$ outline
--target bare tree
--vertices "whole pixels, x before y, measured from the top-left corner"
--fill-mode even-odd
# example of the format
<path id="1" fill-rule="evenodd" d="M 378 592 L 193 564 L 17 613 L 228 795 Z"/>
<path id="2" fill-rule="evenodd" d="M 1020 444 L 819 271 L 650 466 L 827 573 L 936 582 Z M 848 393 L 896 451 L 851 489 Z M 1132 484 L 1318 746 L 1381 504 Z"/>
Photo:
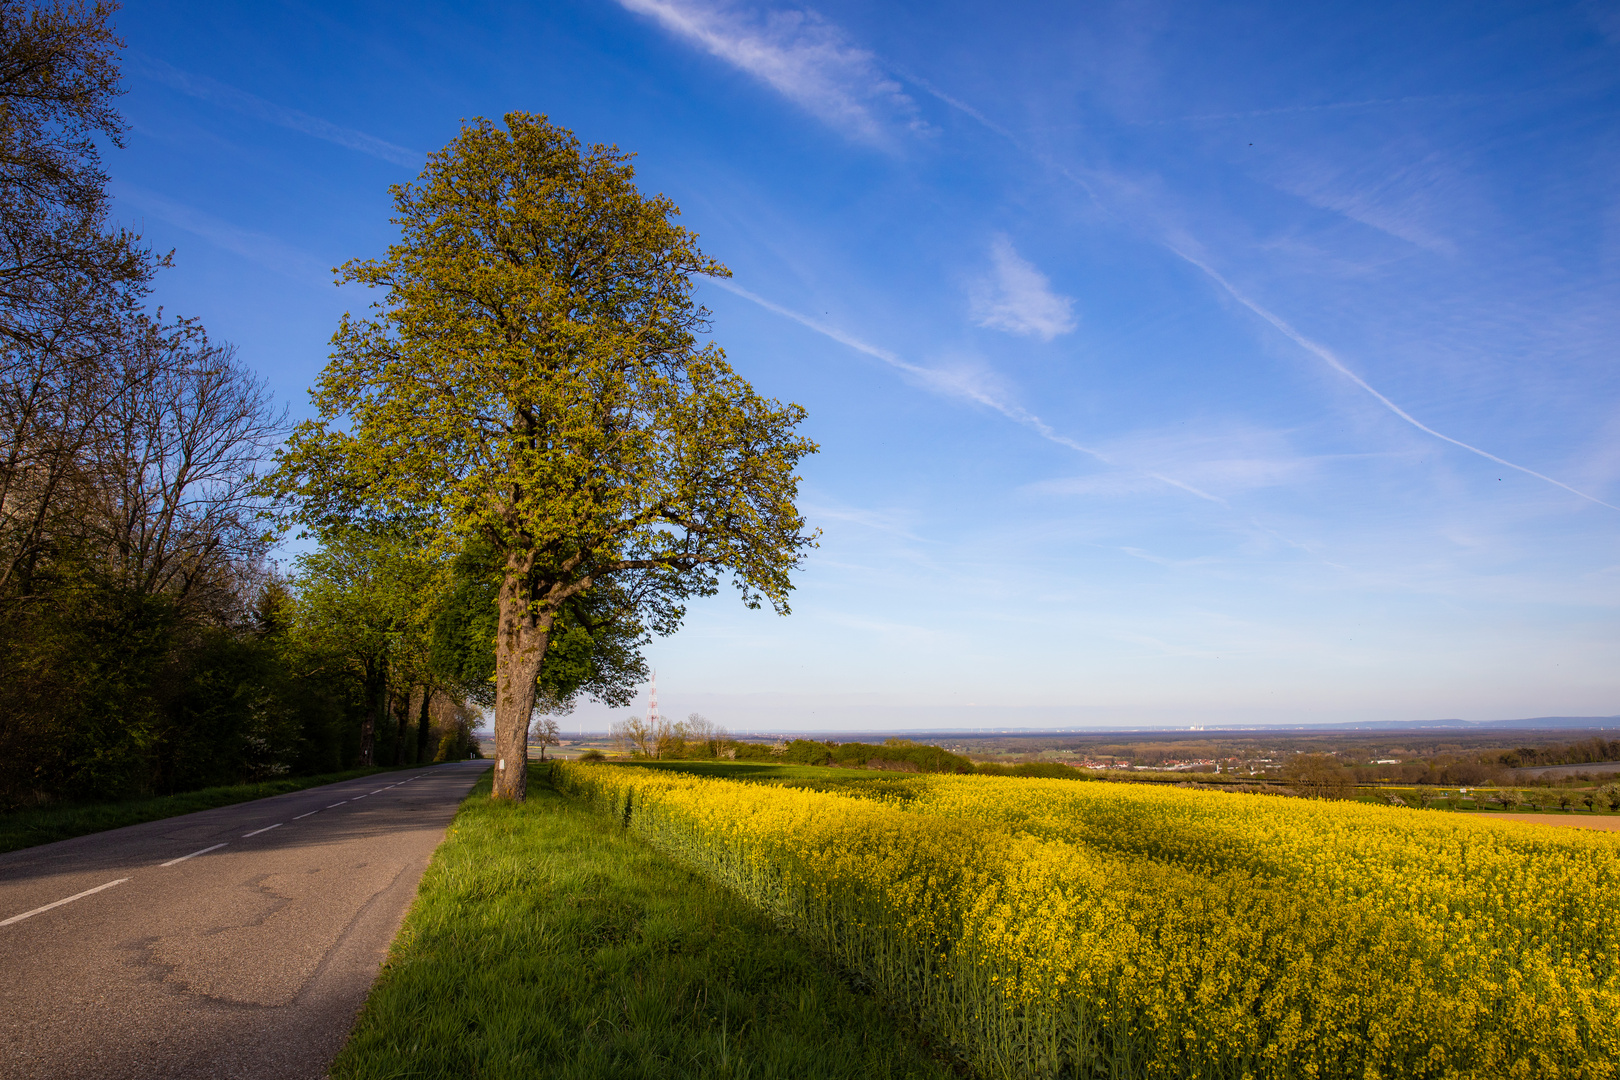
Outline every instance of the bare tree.
<path id="1" fill-rule="evenodd" d="M 104 430 L 105 412 L 131 383 L 121 350 L 156 269 L 168 262 L 141 246 L 137 234 L 107 227 L 108 198 L 96 142 L 98 136 L 120 146 L 124 123 L 111 103 L 118 93 L 117 40 L 108 20 L 117 5 L 0 0 L 0 596 L 29 596 L 29 571 L 72 534 L 80 494 L 96 477 L 85 472 L 85 454 L 93 438 Z"/>
<path id="2" fill-rule="evenodd" d="M 1353 776 L 1332 756 L 1321 754 L 1300 754 L 1293 758 L 1282 770 L 1283 775 L 1290 785 L 1308 797 L 1331 799 L 1348 797 L 1353 787 Z"/>
<path id="3" fill-rule="evenodd" d="M 689 713 L 685 723 L 686 738 L 701 745 L 705 754 L 712 758 L 720 757 L 723 746 L 729 734 L 724 727 L 718 726 L 698 712 Z"/>
<path id="4" fill-rule="evenodd" d="M 106 229 L 108 198 L 96 140 L 98 136 L 120 147 L 125 124 L 112 103 L 120 91 L 116 52 L 121 46 L 109 22 L 116 4 L 52 3 L 0 0 L 0 337 L 22 350 L 37 349 L 66 330 L 91 328 L 108 298 L 143 292 L 157 264 L 131 232 Z"/>
<path id="5" fill-rule="evenodd" d="M 129 366 L 141 375 L 117 400 L 94 459 L 98 499 L 94 527 L 102 542 L 110 576 L 137 595 L 165 594 L 182 604 L 211 599 L 200 594 L 221 588 L 232 567 L 261 553 L 265 547 L 262 528 L 257 527 L 256 467 L 287 428 L 284 417 L 273 410 L 264 384 L 239 364 L 233 347 L 213 345 L 193 323 L 147 324 L 129 347 L 135 356 Z"/>
<path id="6" fill-rule="evenodd" d="M 649 723 L 645 719 L 632 715 L 623 721 L 612 723 L 609 733 L 614 743 L 616 752 L 623 754 L 634 754 L 654 759 L 657 755 L 656 741 L 657 735 L 654 725 Z"/>
<path id="7" fill-rule="evenodd" d="M 532 722 L 529 737 L 530 742 L 540 746 L 540 761 L 545 762 L 545 747 L 560 745 L 560 731 L 558 719 L 554 716 L 542 716 Z"/>

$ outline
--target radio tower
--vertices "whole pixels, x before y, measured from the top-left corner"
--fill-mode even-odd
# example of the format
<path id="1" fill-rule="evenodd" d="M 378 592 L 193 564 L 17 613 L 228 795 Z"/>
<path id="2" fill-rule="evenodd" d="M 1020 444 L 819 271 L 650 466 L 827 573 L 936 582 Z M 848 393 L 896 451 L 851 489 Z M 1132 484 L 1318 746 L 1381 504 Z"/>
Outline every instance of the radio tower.
<path id="1" fill-rule="evenodd" d="M 647 724 L 650 729 L 655 729 L 659 718 L 656 684 L 656 671 L 651 674 L 651 684 L 647 714 Z"/>

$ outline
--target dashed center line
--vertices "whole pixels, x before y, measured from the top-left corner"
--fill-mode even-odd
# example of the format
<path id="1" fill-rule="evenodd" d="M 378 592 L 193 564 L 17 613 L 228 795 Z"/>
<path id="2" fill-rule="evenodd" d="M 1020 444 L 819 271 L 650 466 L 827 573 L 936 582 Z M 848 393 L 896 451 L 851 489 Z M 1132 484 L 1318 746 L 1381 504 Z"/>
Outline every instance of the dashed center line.
<path id="1" fill-rule="evenodd" d="M 160 864 L 160 867 L 169 867 L 217 849 L 226 846 L 226 842 L 222 842 Z"/>
<path id="2" fill-rule="evenodd" d="M 0 921 L 0 927 L 6 927 L 31 917 L 127 882 L 132 878 L 123 877 Z M 229 842 L 221 842 L 159 864 L 163 868 L 167 868 L 227 846 Z M 331 809 L 407 783 L 426 774 L 419 774 L 367 793 L 331 804 L 325 809 Z M 279 822 L 242 835 L 244 839 L 253 837 L 280 827 L 283 823 Z M 296 816 L 290 820 L 300 820 L 319 812 L 318 808 Z"/>
<path id="3" fill-rule="evenodd" d="M 112 881 L 65 898 L 0 921 L 0 927 L 8 926 L 36 915 L 123 883 L 131 879 L 127 877 Z"/>

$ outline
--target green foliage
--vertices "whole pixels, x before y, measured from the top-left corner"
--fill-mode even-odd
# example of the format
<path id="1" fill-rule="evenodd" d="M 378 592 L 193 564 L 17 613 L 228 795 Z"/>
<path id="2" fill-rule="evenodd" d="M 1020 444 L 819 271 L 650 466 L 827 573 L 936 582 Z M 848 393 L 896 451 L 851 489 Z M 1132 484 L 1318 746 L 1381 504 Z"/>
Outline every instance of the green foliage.
<path id="1" fill-rule="evenodd" d="M 545 703 L 565 703 L 584 693 L 614 707 L 627 705 L 647 671 L 638 649 L 645 639 L 634 624 L 615 617 L 625 604 L 611 599 L 609 588 L 579 593 L 561 608 L 548 641 L 545 660 L 538 677 L 539 699 Z M 498 595 L 501 577 L 500 564 L 481 540 L 470 540 L 453 562 L 452 581 L 431 623 L 431 667 L 467 697 L 486 707 L 494 704 L 496 659 L 495 642 L 499 620 Z"/>
<path id="2" fill-rule="evenodd" d="M 969 760 L 936 746 L 917 745 L 908 741 L 891 739 L 884 745 L 821 742 L 815 740 L 797 739 L 789 742 L 781 758 L 783 762 L 811 765 L 827 765 L 938 773 L 968 773 L 974 771 L 974 764 Z"/>
<path id="3" fill-rule="evenodd" d="M 452 732 L 445 734 L 440 740 L 433 761 L 435 763 L 466 760 L 476 752 L 477 743 L 466 732 Z"/>
<path id="4" fill-rule="evenodd" d="M 384 665 L 391 650 L 413 629 L 430 607 L 441 569 L 408 538 L 388 530 L 335 526 L 322 531 L 320 547 L 300 556 L 295 619 L 301 639 L 309 647 L 343 657 L 359 673 Z"/>
<path id="5" fill-rule="evenodd" d="M 681 1080 L 685 1078 L 777 1080 L 944 1078 L 952 1073 L 925 1053 L 916 1036 L 833 975 L 822 958 L 730 892 L 684 869 L 614 823 L 558 796 L 534 767 L 529 802 L 518 806 L 469 797 L 425 875 L 415 904 L 332 1075 L 340 1080 L 392 1077 L 563 1080 Z"/>
<path id="6" fill-rule="evenodd" d="M 689 596 L 713 594 L 727 574 L 752 607 L 766 601 L 785 613 L 790 573 L 813 540 L 795 506 L 797 462 L 816 447 L 793 432 L 804 410 L 763 398 L 731 370 L 717 346 L 696 344 L 707 314 L 692 300 L 693 275 L 725 276 L 726 269 L 700 252 L 669 199 L 639 193 L 627 155 L 605 145 L 583 149 L 576 138 L 541 117 L 512 112 L 503 127 L 478 119 L 429 161 L 418 182 L 392 188 L 401 238 L 382 259 L 346 263 L 343 279 L 379 290 L 369 318 L 343 317 L 313 396 L 320 416 L 296 429 L 281 458 L 277 492 L 296 496 L 305 523 L 375 519 L 411 521 L 430 551 L 450 555 L 474 539 L 485 545 L 499 573 L 495 643 L 496 739 L 501 757 L 523 760 L 528 726 L 554 634 L 568 639 L 570 615 L 594 641 L 558 652 L 562 686 L 605 676 L 597 627 L 612 626 L 623 645 L 675 629 Z M 498 780 L 502 797 L 521 798 L 525 771 L 511 769 Z"/>
<path id="7" fill-rule="evenodd" d="M 271 626 L 254 626 L 246 612 L 257 590 L 266 543 L 254 523 L 257 462 L 285 431 L 260 380 L 192 320 L 165 321 L 145 310 L 154 276 L 168 262 L 143 247 L 139 236 L 111 224 L 101 150 L 121 144 L 125 123 L 114 106 L 120 80 L 113 2 L 0 2 L 0 447 L 0 809 L 168 792 L 339 764 L 330 687 L 291 668 Z"/>
<path id="8" fill-rule="evenodd" d="M 1025 762 L 1012 765 L 990 762 L 976 764 L 973 771 L 985 775 L 1058 779 L 1091 780 L 1097 777 L 1076 768 L 1056 762 Z"/>
<path id="9" fill-rule="evenodd" d="M 45 805 L 54 802 L 130 798 L 341 767 L 347 760 L 340 749 L 349 687 L 320 665 L 301 666 L 278 615 L 263 611 L 269 622 L 222 625 L 189 617 L 166 594 L 139 595 L 88 575 L 51 585 L 54 603 L 15 610 L 0 626 L 0 809 Z"/>

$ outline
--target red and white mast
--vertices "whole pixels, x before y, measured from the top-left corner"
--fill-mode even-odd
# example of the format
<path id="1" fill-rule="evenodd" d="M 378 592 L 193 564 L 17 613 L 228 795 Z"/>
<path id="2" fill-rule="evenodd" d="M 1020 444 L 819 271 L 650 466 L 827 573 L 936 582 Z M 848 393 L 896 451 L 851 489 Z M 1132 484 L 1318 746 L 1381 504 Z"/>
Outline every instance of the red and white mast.
<path id="1" fill-rule="evenodd" d="M 646 720 L 649 729 L 655 729 L 659 718 L 656 684 L 656 672 L 654 671 L 651 676 L 650 692 Z"/>

